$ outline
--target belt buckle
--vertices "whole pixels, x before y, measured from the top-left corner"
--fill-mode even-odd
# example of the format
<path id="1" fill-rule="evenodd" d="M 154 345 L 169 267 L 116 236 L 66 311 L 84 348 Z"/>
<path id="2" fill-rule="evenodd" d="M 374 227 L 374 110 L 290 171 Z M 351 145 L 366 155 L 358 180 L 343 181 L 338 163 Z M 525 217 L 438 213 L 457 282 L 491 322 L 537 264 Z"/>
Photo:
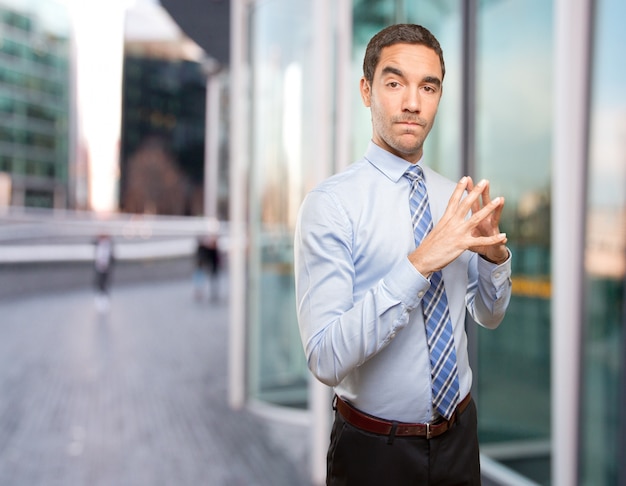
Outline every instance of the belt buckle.
<path id="1" fill-rule="evenodd" d="M 428 421 L 425 425 L 426 425 L 426 439 L 428 440 L 432 438 L 431 431 L 431 425 Z"/>

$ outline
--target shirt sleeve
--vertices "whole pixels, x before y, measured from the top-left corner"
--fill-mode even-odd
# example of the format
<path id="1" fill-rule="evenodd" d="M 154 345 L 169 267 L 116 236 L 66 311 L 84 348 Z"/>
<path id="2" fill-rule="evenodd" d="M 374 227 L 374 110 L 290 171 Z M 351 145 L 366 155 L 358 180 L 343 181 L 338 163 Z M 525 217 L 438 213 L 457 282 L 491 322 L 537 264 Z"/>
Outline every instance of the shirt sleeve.
<path id="1" fill-rule="evenodd" d="M 474 321 L 484 327 L 491 329 L 497 328 L 502 321 L 510 301 L 512 288 L 511 273 L 511 262 L 512 256 L 509 249 L 509 256 L 506 261 L 498 265 L 490 262 L 474 253 L 474 264 L 469 266 L 470 272 L 469 282 L 471 282 L 466 295 L 466 306 Z M 471 275 L 472 271 L 476 275 Z"/>
<path id="2" fill-rule="evenodd" d="M 353 231 L 347 214 L 331 193 L 315 191 L 308 194 L 301 206 L 296 227 L 294 244 L 297 311 L 301 337 L 309 368 L 316 378 L 330 386 L 338 385 L 347 374 L 383 349 L 409 321 L 409 312 L 418 305 L 424 292 L 430 284 L 410 263 L 408 258 L 401 258 L 382 278 L 375 280 L 358 301 L 354 298 L 355 280 L 355 268 L 352 249 Z"/>

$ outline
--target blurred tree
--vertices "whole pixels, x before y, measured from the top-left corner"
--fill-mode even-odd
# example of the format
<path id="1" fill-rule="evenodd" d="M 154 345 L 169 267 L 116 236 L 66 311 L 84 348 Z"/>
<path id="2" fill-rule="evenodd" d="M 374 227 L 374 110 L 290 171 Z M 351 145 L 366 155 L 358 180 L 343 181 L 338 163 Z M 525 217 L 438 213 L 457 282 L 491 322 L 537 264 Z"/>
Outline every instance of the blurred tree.
<path id="1" fill-rule="evenodd" d="M 123 207 L 125 211 L 133 213 L 142 213 L 168 215 L 181 215 L 186 213 L 190 202 L 188 180 L 176 163 L 175 158 L 165 148 L 164 142 L 155 136 L 146 140 L 129 158 L 127 164 L 127 188 L 123 202 Z"/>

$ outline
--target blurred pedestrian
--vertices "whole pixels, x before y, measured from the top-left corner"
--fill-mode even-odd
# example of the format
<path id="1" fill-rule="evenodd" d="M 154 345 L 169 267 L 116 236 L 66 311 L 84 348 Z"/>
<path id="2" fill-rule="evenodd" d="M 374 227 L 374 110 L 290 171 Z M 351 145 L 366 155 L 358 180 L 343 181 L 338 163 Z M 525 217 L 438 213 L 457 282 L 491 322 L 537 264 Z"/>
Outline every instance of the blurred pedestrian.
<path id="1" fill-rule="evenodd" d="M 112 238 L 106 234 L 99 234 L 94 241 L 94 283 L 96 294 L 96 307 L 99 312 L 108 312 L 110 304 L 110 291 L 111 277 L 114 261 L 114 248 Z"/>
<path id="2" fill-rule="evenodd" d="M 199 238 L 198 241 L 196 255 L 196 267 L 194 271 L 194 295 L 197 300 L 201 300 L 204 296 L 204 290 L 207 286 L 211 301 L 216 301 L 219 297 L 219 284 L 220 262 L 218 239 L 216 235 L 211 234 Z"/>
<path id="3" fill-rule="evenodd" d="M 481 325 L 492 330 L 502 322 L 511 294 L 511 256 L 498 225 L 505 199 L 490 197 L 487 179 L 474 184 L 469 175 L 451 182 L 424 164 L 423 144 L 433 124 L 443 90 L 444 60 L 438 40 L 424 27 L 406 24 L 387 27 L 372 38 L 366 50 L 359 90 L 364 104 L 371 112 L 373 135 L 365 156 L 309 193 L 302 204 L 295 233 L 295 262 L 297 305 L 301 337 L 310 370 L 321 382 L 334 387 L 336 409 L 327 458 L 327 485 L 378 485 L 481 484 L 476 409 L 470 392 L 472 380 L 465 329 L 466 311 Z"/>

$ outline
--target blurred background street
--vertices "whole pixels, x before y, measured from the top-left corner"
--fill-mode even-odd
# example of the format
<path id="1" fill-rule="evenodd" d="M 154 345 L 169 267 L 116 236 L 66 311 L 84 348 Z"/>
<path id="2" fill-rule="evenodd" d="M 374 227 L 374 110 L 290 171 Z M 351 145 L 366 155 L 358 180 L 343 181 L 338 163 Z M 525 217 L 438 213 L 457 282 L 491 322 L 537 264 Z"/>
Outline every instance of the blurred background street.
<path id="1" fill-rule="evenodd" d="M 229 408 L 227 401 L 227 274 L 221 275 L 219 300 L 194 299 L 191 273 L 194 263 L 188 259 L 118 268 L 119 280 L 113 280 L 109 312 L 96 311 L 90 266 L 76 264 L 72 272 L 60 272 L 46 265 L 33 272 L 4 265 L 0 270 L 0 283 L 4 289 L 0 302 L 0 484 L 17 486 L 52 485 L 309 485 L 306 452 L 308 428 Z M 24 292 L 19 296 L 6 291 L 18 274 Z M 41 280 L 56 284 L 56 290 L 41 290 Z M 122 278 L 125 272 L 134 274 L 134 278 Z"/>

